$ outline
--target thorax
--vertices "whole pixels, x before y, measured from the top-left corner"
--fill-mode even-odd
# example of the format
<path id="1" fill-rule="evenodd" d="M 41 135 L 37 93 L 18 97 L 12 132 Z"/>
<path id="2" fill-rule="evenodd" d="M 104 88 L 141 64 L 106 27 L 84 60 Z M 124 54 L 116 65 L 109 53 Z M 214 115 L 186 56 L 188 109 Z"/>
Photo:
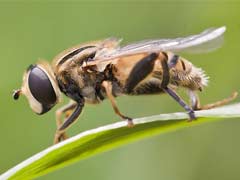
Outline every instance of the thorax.
<path id="1" fill-rule="evenodd" d="M 103 78 L 101 73 L 90 72 L 86 71 L 81 67 L 79 66 L 74 66 L 76 67 L 62 68 L 57 70 L 59 71 L 55 72 L 58 83 L 60 88 L 62 92 L 71 98 L 75 100 L 76 100 L 74 94 L 76 94 L 81 97 L 84 98 L 87 103 L 99 103 L 103 97 L 101 96 L 100 91 L 100 84 Z"/>

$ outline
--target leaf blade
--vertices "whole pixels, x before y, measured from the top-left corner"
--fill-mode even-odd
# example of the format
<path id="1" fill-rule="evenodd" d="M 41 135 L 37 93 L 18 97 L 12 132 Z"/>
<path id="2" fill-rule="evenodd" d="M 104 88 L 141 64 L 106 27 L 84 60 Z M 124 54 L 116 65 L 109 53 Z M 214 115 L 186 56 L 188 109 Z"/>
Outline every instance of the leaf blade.
<path id="1" fill-rule="evenodd" d="M 209 110 L 197 111 L 196 116 L 201 118 L 196 121 L 189 123 L 185 120 L 189 117 L 186 113 L 180 113 L 164 114 L 134 119 L 135 128 L 127 128 L 127 122 L 119 122 L 83 132 L 65 141 L 50 147 L 24 161 L 0 176 L 0 180 L 11 179 L 17 180 L 18 179 L 32 179 L 43 175 L 83 159 L 85 159 L 94 155 L 114 149 L 123 145 L 131 143 L 141 139 L 161 134 L 167 133 L 181 129 L 209 122 L 213 122 L 222 118 L 229 118 L 240 117 L 240 103 Z"/>

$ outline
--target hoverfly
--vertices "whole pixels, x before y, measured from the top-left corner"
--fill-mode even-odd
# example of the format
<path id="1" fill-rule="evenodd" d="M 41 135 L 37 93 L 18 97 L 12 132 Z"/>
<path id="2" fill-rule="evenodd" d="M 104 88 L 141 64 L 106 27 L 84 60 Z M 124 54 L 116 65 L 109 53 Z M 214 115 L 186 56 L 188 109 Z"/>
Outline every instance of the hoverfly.
<path id="1" fill-rule="evenodd" d="M 194 112 L 195 110 L 208 109 L 228 103 L 236 97 L 238 93 L 235 93 L 230 97 L 212 104 L 200 106 L 200 102 L 196 92 L 201 91 L 207 85 L 208 79 L 203 70 L 194 66 L 191 62 L 173 53 L 213 42 L 221 38 L 226 28 L 221 27 L 206 30 L 199 34 L 181 38 L 171 39 L 167 39 L 147 40 L 120 47 L 120 40 L 115 38 L 111 38 L 79 45 L 66 50 L 55 57 L 51 66 L 46 62 L 40 62 L 34 65 L 30 65 L 23 77 L 23 83 L 21 89 L 15 91 L 13 95 L 14 99 L 18 99 L 20 94 L 24 94 L 27 98 L 32 109 L 36 113 L 40 115 L 49 111 L 60 99 L 61 92 L 70 98 L 70 103 L 64 106 L 56 111 L 56 119 L 57 129 L 54 140 L 55 144 L 67 138 L 66 129 L 76 121 L 86 103 L 98 104 L 108 97 L 116 114 L 127 121 L 129 126 L 133 125 L 131 118 L 121 113 L 115 102 L 115 97 L 122 95 L 133 95 L 156 94 L 165 93 L 169 95 L 181 106 L 187 111 L 190 120 L 196 119 Z M 175 92 L 178 87 L 186 88 L 188 90 L 191 104 L 189 105 Z M 65 119 L 62 123 L 62 115 L 65 115 Z M 219 46 L 215 44 L 210 49 Z"/>

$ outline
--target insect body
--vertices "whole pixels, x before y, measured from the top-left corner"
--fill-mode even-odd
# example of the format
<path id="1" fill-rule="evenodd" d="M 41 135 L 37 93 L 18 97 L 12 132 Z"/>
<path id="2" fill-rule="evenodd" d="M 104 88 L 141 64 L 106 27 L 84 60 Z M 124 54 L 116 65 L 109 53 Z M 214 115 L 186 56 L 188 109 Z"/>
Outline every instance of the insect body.
<path id="1" fill-rule="evenodd" d="M 70 103 L 57 110 L 56 114 L 57 130 L 54 141 L 56 143 L 67 138 L 65 131 L 77 119 L 81 112 L 85 103 L 97 104 L 107 98 L 110 100 L 116 114 L 122 118 L 128 120 L 129 127 L 133 125 L 132 119 L 122 114 L 119 110 L 115 102 L 114 97 L 124 95 L 137 95 L 165 93 L 169 95 L 188 112 L 190 120 L 195 119 L 194 110 L 206 109 L 222 105 L 232 100 L 236 97 L 236 92 L 231 97 L 209 105 L 201 106 L 196 92 L 202 90 L 207 84 L 208 79 L 202 70 L 183 58 L 173 53 L 180 50 L 185 50 L 190 47 L 196 46 L 211 42 L 221 37 L 225 30 L 225 26 L 220 28 L 207 30 L 199 34 L 183 38 L 152 40 L 131 44 L 123 47 L 119 47 L 119 40 L 112 38 L 101 41 L 92 42 L 80 45 L 66 50 L 58 55 L 53 61 L 52 66 L 45 62 L 40 62 L 29 67 L 24 75 L 22 88 L 14 92 L 14 98 L 17 99 L 20 94 L 24 94 L 28 98 L 31 108 L 38 114 L 43 114 L 50 110 L 55 104 L 59 102 L 61 91 L 70 98 Z M 175 91 L 179 87 L 186 88 L 189 92 L 191 102 L 190 106 L 181 99 Z M 61 122 L 61 117 L 64 113 L 66 117 L 65 122 Z"/>

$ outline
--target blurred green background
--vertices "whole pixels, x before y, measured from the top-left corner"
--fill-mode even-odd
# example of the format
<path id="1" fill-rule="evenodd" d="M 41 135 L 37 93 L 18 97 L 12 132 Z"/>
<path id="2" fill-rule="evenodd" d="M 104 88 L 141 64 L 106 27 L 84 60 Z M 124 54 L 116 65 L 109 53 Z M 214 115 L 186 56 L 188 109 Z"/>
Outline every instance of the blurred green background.
<path id="1" fill-rule="evenodd" d="M 58 53 L 66 48 L 82 42 L 114 36 L 124 38 L 124 43 L 145 39 L 173 37 L 183 36 L 198 33 L 209 27 L 227 26 L 224 45 L 221 49 L 207 54 L 180 54 L 196 65 L 202 67 L 210 77 L 210 84 L 200 95 L 203 104 L 215 101 L 228 96 L 235 90 L 240 90 L 239 68 L 240 64 L 240 1 L 198 1 L 194 0 L 180 1 L 113 1 L 91 1 L 87 2 L 65 1 L 33 1 L 29 2 L 17 1 L 6 2 L 0 1 L 0 57 L 1 61 L 0 98 L 1 106 L 0 143 L 0 174 L 23 160 L 51 145 L 55 129 L 55 122 L 54 111 L 64 103 L 60 104 L 44 116 L 37 116 L 31 111 L 25 98 L 21 97 L 18 102 L 13 101 L 11 95 L 12 90 L 21 86 L 23 72 L 29 64 L 36 62 L 40 57 L 49 61 Z M 125 179 L 130 180 L 194 180 L 207 179 L 230 180 L 240 179 L 240 140 L 240 121 L 233 119 L 186 129 L 162 136 L 150 138 L 91 158 L 80 162 L 40 178 L 40 180 L 70 179 L 107 180 L 120 180 Z M 169 96 L 156 96 L 124 97 L 118 98 L 118 103 L 121 111 L 131 117 L 140 117 L 154 114 L 183 111 Z M 112 110 L 109 101 L 105 101 L 99 106 L 86 105 L 80 120 L 69 129 L 69 134 L 73 135 L 88 129 L 115 122 L 119 120 Z M 181 96 L 187 98 L 184 91 L 180 91 Z M 67 103 L 67 97 L 63 101 Z"/>

